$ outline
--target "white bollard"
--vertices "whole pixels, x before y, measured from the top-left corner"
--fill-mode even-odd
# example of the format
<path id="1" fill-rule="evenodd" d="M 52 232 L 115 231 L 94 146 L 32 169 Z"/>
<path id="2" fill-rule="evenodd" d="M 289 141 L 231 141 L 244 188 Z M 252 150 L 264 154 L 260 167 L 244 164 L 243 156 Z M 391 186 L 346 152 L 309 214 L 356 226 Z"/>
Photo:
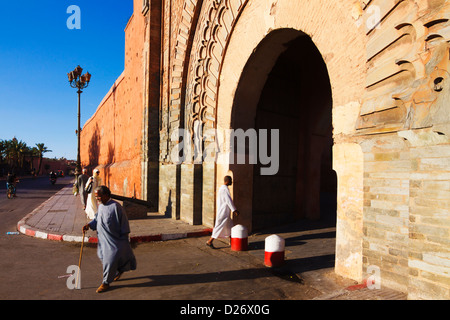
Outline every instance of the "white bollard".
<path id="1" fill-rule="evenodd" d="M 248 250 L 248 232 L 246 227 L 242 225 L 235 225 L 231 230 L 231 250 L 236 251 L 244 251 Z"/>
<path id="2" fill-rule="evenodd" d="M 277 235 L 270 235 L 265 240 L 265 254 L 264 265 L 268 267 L 276 267 L 280 266 L 284 264 L 285 248 L 285 240 L 281 237 Z"/>

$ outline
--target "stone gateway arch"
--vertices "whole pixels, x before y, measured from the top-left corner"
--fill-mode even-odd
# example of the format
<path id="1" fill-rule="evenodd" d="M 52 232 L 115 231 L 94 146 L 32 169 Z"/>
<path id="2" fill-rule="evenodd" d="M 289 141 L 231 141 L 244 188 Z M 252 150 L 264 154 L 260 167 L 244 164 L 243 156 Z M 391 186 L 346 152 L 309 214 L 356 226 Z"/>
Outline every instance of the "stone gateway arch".
<path id="1" fill-rule="evenodd" d="M 104 180 L 116 195 L 152 204 L 154 210 L 192 224 L 214 225 L 216 194 L 224 175 L 233 176 L 232 197 L 241 214 L 238 221 L 252 231 L 305 219 L 331 221 L 337 227 L 335 273 L 361 282 L 374 265 L 380 268 L 382 284 L 407 293 L 410 299 L 450 299 L 450 182 L 450 86 L 449 77 L 450 5 L 447 1 L 405 0 L 310 1 L 269 0 L 134 0 L 134 13 L 125 29 L 125 70 L 82 130 L 82 158 L 85 166 L 101 168 Z"/>

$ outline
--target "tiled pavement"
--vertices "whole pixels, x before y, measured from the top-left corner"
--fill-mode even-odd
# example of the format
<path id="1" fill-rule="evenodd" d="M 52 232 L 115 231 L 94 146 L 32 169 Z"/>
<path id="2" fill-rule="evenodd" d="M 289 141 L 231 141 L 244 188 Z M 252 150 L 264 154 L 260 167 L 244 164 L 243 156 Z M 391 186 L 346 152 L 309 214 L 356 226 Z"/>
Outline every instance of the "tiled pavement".
<path id="1" fill-rule="evenodd" d="M 18 223 L 18 227 L 19 231 L 27 235 L 52 240 L 73 241 L 78 242 L 82 242 L 82 227 L 90 221 L 84 211 L 79 198 L 73 195 L 71 186 L 67 186 L 61 190 L 51 198 L 43 203 L 20 221 Z M 146 241 L 165 240 L 204 235 L 210 234 L 211 229 L 203 226 L 193 226 L 180 221 L 171 219 L 157 213 L 149 213 L 146 218 L 129 220 L 131 232 L 130 237 L 131 241 L 137 242 Z M 96 232 L 90 230 L 86 232 L 85 242 L 96 242 Z"/>

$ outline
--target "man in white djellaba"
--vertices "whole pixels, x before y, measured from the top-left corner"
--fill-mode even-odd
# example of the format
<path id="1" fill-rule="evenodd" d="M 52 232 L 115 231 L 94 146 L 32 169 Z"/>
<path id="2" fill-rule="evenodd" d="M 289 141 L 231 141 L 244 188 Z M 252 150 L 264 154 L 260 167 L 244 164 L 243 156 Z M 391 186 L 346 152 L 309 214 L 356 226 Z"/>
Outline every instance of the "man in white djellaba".
<path id="1" fill-rule="evenodd" d="M 99 175 L 100 173 L 99 169 L 95 169 L 94 172 L 93 176 L 89 178 L 88 182 L 86 184 L 86 189 L 88 188 L 90 184 L 92 184 L 91 191 L 87 196 L 86 205 L 85 211 L 89 219 L 94 219 L 94 218 L 97 213 L 98 208 L 97 201 L 95 197 L 94 192 L 97 187 L 101 185 L 101 179 Z"/>
<path id="2" fill-rule="evenodd" d="M 206 243 L 206 245 L 214 249 L 213 240 L 219 238 L 226 238 L 231 236 L 231 229 L 233 225 L 233 222 L 231 218 L 230 211 L 232 212 L 234 217 L 238 216 L 239 214 L 232 200 L 228 187 L 232 185 L 232 180 L 231 176 L 224 176 L 224 185 L 221 186 L 218 193 L 217 204 L 217 211 L 215 225 L 210 239 Z"/>

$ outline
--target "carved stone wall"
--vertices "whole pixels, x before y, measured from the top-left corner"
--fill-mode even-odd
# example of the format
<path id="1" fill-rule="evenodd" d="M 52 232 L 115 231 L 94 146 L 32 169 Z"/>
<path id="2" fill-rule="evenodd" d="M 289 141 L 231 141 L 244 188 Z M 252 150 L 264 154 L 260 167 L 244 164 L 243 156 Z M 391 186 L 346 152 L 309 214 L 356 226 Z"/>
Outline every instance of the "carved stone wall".
<path id="1" fill-rule="evenodd" d="M 448 150 L 450 129 L 449 112 L 450 90 L 449 73 L 450 7 L 447 1 L 380 1 L 361 1 L 360 13 L 362 21 L 369 22 L 372 16 L 377 15 L 376 23 L 370 23 L 367 32 L 366 63 L 367 67 L 366 88 L 362 95 L 362 105 L 356 124 L 355 134 L 364 152 L 364 215 L 363 219 L 364 233 L 363 245 L 364 267 L 377 266 L 381 268 L 382 283 L 408 293 L 411 299 L 450 298 L 450 248 L 448 240 L 450 235 L 448 202 L 449 192 L 447 182 L 450 171 Z"/>
<path id="2" fill-rule="evenodd" d="M 439 200 L 446 195 L 445 183 L 437 176 L 440 171 L 446 176 L 446 168 L 437 164 L 440 160 L 447 161 L 446 150 L 449 118 L 448 105 L 449 36 L 448 5 L 445 1 L 383 0 L 357 1 L 351 10 L 347 3 L 338 4 L 341 12 L 330 10 L 333 4 L 295 4 L 291 11 L 283 11 L 284 16 L 294 13 L 297 6 L 305 6 L 304 11 L 317 19 L 298 17 L 300 22 L 321 51 L 329 69 L 333 91 L 333 118 L 335 150 L 335 168 L 340 182 L 338 202 L 338 245 L 339 273 L 357 278 L 365 276 L 369 266 L 379 266 L 384 284 L 411 293 L 411 297 L 448 297 L 448 270 L 446 266 L 449 249 L 444 239 L 449 233 L 447 212 Z M 262 14 L 254 9 L 242 14 L 252 1 L 188 0 L 183 3 L 179 18 L 173 17 L 170 45 L 165 50 L 167 86 L 163 100 L 161 128 L 166 140 L 161 143 L 160 170 L 176 181 L 159 183 L 171 194 L 172 199 L 164 199 L 163 204 L 171 203 L 178 214 L 171 214 L 187 221 L 200 220 L 207 225 L 213 225 L 214 193 L 221 176 L 227 172 L 227 167 L 184 163 L 171 163 L 170 151 L 183 146 L 176 129 L 187 129 L 186 139 L 192 139 L 195 125 L 200 123 L 203 130 L 227 128 L 227 110 L 226 106 L 234 99 L 234 91 L 227 89 L 232 81 L 229 76 L 242 69 L 226 70 L 226 79 L 222 71 L 226 54 L 239 65 L 239 53 L 227 51 L 236 24 L 242 16 L 262 15 L 266 25 L 276 24 L 286 3 L 274 0 L 270 9 Z M 364 51 L 365 61 L 364 85 L 357 91 L 358 86 L 346 87 L 342 69 L 351 66 L 352 61 L 342 60 L 336 49 L 321 44 L 322 19 L 327 22 L 326 15 L 318 7 L 323 5 L 335 14 L 330 18 L 336 25 L 348 23 L 344 15 L 352 15 L 355 30 L 365 35 Z M 346 198 L 345 194 L 351 186 L 349 181 L 359 181 L 351 187 L 361 186 L 351 194 L 361 194 L 361 199 Z M 439 156 L 424 158 L 424 151 L 431 147 Z M 360 171 L 353 171 L 348 165 L 348 155 Z M 425 201 L 424 195 L 431 195 L 437 202 Z M 444 190 L 436 191 L 437 186 L 443 186 Z M 197 183 L 185 183 L 186 179 Z"/>
<path id="3" fill-rule="evenodd" d="M 363 102 L 357 125 L 358 133 L 374 133 L 395 132 L 401 130 L 425 128 L 444 122 L 449 118 L 443 113 L 437 115 L 439 107 L 438 100 L 442 93 L 443 85 L 448 77 L 448 65 L 449 57 L 448 42 L 450 38 L 448 15 L 448 4 L 443 1 L 426 1 L 400 0 L 392 1 L 379 0 L 372 1 L 367 5 L 363 3 L 365 15 L 374 15 L 374 11 L 368 9 L 377 7 L 378 23 L 367 32 L 368 41 L 366 50 L 367 56 L 367 65 L 366 90 L 363 96 Z"/>
<path id="4" fill-rule="evenodd" d="M 170 137 L 178 134 L 173 132 L 179 128 L 185 129 L 193 135 L 194 121 L 200 121 L 205 129 L 215 128 L 215 114 L 219 72 L 229 35 L 236 20 L 246 1 L 240 0 L 187 0 L 176 6 L 170 1 L 165 1 L 165 9 L 166 13 L 164 45 L 165 77 L 163 81 L 163 94 L 161 118 L 161 144 L 160 159 L 166 163 L 172 163 L 170 153 L 179 141 Z"/>
<path id="5" fill-rule="evenodd" d="M 199 1 L 187 0 L 178 8 L 179 15 L 174 15 L 172 10 L 178 10 L 166 1 L 166 10 L 171 14 L 166 14 L 165 25 L 165 30 L 173 28 L 174 32 L 168 30 L 169 35 L 164 37 L 165 41 L 164 50 L 173 54 L 164 55 L 166 79 L 163 83 L 163 95 L 161 113 L 161 128 L 160 171 L 174 171 L 169 166 L 184 166 L 180 163 L 174 163 L 172 157 L 173 153 L 184 147 L 178 129 L 185 130 L 185 139 L 192 139 L 194 132 L 194 123 L 199 123 L 203 131 L 215 128 L 216 114 L 216 97 L 219 84 L 218 77 L 227 42 L 233 26 L 246 2 L 239 0 L 214 1 L 208 0 Z M 199 182 L 195 187 L 171 189 L 172 200 L 164 199 L 164 204 L 169 202 L 180 205 L 172 211 L 175 216 L 180 216 L 179 211 L 183 209 L 192 213 L 183 216 L 189 216 L 188 221 L 201 221 L 212 226 L 214 220 L 215 202 L 215 170 L 209 165 L 203 165 L 201 169 L 197 168 L 195 179 Z M 181 184 L 182 172 L 194 172 L 187 167 L 175 169 L 178 173 L 174 178 Z M 197 195 L 187 207 L 178 199 L 191 197 L 186 196 L 186 192 Z M 196 217 L 207 211 L 202 220 Z M 195 206 L 197 213 L 192 212 Z M 186 161 L 191 162 L 191 158 Z M 186 179 L 186 174 L 182 175 Z M 194 179 L 194 175 L 189 178 Z"/>
<path id="6" fill-rule="evenodd" d="M 194 40 L 194 45 L 191 57 L 191 66 L 187 81 L 188 85 L 186 95 L 186 125 L 192 136 L 194 134 L 194 121 L 200 121 L 206 130 L 215 128 L 217 102 L 216 98 L 219 84 L 219 76 L 223 58 L 234 24 L 247 1 L 243 0 L 212 0 L 205 1 Z"/>

